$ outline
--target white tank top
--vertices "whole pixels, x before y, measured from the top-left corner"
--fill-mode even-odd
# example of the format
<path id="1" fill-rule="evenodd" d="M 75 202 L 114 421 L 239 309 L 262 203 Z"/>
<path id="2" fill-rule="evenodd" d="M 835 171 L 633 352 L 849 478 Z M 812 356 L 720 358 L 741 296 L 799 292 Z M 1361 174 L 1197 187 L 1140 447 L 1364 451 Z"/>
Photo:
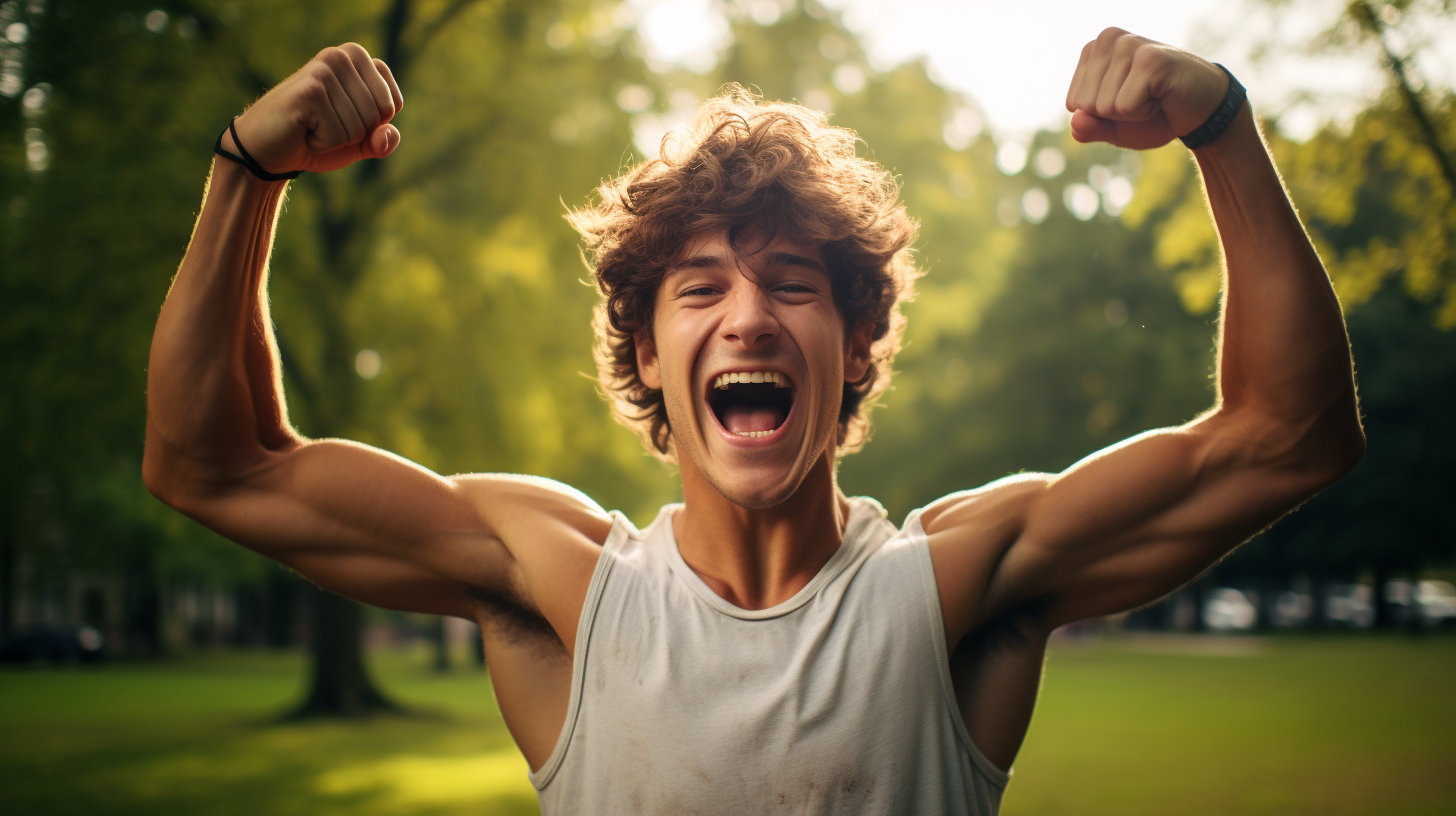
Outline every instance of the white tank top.
<path id="1" fill-rule="evenodd" d="M 798 594 L 776 607 L 751 611 L 736 607 L 715 594 L 683 561 L 672 532 L 672 504 L 641 534 L 618 512 L 598 563 L 581 613 L 567 718 L 552 755 L 532 776 L 544 816 L 671 814 L 746 816 L 753 814 L 996 814 L 1007 777 L 974 747 L 954 702 L 939 599 L 918 510 L 897 532 L 873 499 L 855 498 L 841 547 Z"/>

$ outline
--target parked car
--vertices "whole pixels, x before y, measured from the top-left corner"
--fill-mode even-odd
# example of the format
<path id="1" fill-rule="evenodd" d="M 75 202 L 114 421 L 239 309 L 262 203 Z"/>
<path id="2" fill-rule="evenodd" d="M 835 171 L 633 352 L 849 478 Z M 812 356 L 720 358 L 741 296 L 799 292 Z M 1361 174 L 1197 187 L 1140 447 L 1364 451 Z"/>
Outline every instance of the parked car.
<path id="1" fill-rule="evenodd" d="M 100 661 L 104 655 L 104 636 L 95 628 L 88 625 L 78 626 L 41 626 L 29 628 L 16 634 L 0 646 L 0 661 L 13 663 L 70 665 Z"/>
<path id="2" fill-rule="evenodd" d="M 1456 587 L 1449 582 L 1436 580 L 1422 580 L 1415 583 L 1397 580 L 1387 583 L 1386 599 L 1388 603 L 1405 608 L 1405 618 L 1409 619 L 1412 609 L 1430 626 L 1456 626 Z"/>
<path id="3" fill-rule="evenodd" d="M 1244 593 L 1236 589 L 1223 587 L 1210 590 L 1206 598 L 1203 612 L 1205 625 L 1211 630 L 1247 630 L 1255 625 L 1257 617 L 1257 609 Z"/>
<path id="4" fill-rule="evenodd" d="M 1352 627 L 1365 628 L 1374 624 L 1375 612 L 1372 602 L 1373 593 L 1370 586 L 1363 584 L 1331 584 L 1328 589 L 1325 601 L 1326 620 L 1333 624 L 1341 624 Z"/>

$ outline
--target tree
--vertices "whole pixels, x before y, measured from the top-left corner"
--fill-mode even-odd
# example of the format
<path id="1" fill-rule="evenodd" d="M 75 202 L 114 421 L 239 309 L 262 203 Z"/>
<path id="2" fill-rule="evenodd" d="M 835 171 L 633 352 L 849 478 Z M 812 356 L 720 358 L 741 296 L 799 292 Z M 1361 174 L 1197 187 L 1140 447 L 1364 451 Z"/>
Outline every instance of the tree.
<path id="1" fill-rule="evenodd" d="M 131 523 L 139 563 L 155 593 L 171 558 L 197 569 L 194 544 L 214 539 L 151 501 L 138 480 L 146 352 L 151 325 L 181 251 L 217 130 L 253 97 L 326 44 L 353 39 L 392 59 L 410 103 L 400 121 L 406 142 L 391 160 L 295 183 L 274 257 L 274 301 L 293 416 L 306 434 L 363 437 L 441 470 L 522 470 L 562 477 L 634 512 L 670 490 L 667 479 L 609 419 L 581 371 L 590 370 L 590 290 L 582 286 L 574 238 L 562 219 L 561 190 L 586 191 L 617 165 L 630 135 L 625 113 L 611 103 L 620 85 L 643 73 L 611 8 L 592 3 L 414 3 L 173 4 L 141 17 L 123 4 L 3 6 L 6 14 L 29 14 L 21 99 L 3 108 L 5 197 L 6 303 L 4 326 L 6 391 L 0 411 L 6 449 L 5 541 L 26 568 L 61 551 L 48 530 L 71 542 L 111 539 Z M 321 599 L 313 688 L 304 712 L 357 713 L 384 704 L 363 669 L 357 608 Z M 223 571 L 238 580 L 258 563 L 219 546 Z M 74 556 L 52 558 L 59 570 L 105 562 L 74 547 Z M 24 135 L 48 151 L 41 163 L 14 149 Z M 361 348 L 378 355 L 374 370 L 359 361 Z M 54 500 L 30 501 L 39 490 Z"/>

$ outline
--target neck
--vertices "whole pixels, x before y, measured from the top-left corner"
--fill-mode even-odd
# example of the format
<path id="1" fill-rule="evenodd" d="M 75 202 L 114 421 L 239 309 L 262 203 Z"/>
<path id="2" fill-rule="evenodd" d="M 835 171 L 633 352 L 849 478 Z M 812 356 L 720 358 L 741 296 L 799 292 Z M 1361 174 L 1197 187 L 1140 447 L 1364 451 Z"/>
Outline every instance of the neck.
<path id="1" fill-rule="evenodd" d="M 808 584 L 840 547 L 851 504 L 835 484 L 832 448 L 826 451 L 791 497 L 773 508 L 749 509 L 733 503 L 688 463 L 682 467 L 685 507 L 672 518 L 673 529 L 683 561 L 719 596 L 738 607 L 753 610 L 769 608 L 787 600 Z"/>

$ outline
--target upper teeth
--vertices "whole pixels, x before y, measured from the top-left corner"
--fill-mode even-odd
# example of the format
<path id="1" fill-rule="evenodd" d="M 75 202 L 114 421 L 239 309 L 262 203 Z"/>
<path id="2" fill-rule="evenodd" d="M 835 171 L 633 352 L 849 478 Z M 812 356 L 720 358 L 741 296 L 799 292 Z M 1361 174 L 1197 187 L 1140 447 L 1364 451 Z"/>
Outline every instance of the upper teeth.
<path id="1" fill-rule="evenodd" d="M 721 374 L 714 381 L 713 386 L 716 390 L 726 388 L 729 384 L 742 383 L 771 383 L 781 388 L 791 387 L 790 383 L 783 374 L 771 371 L 756 371 L 754 372 L 740 372 Z"/>

